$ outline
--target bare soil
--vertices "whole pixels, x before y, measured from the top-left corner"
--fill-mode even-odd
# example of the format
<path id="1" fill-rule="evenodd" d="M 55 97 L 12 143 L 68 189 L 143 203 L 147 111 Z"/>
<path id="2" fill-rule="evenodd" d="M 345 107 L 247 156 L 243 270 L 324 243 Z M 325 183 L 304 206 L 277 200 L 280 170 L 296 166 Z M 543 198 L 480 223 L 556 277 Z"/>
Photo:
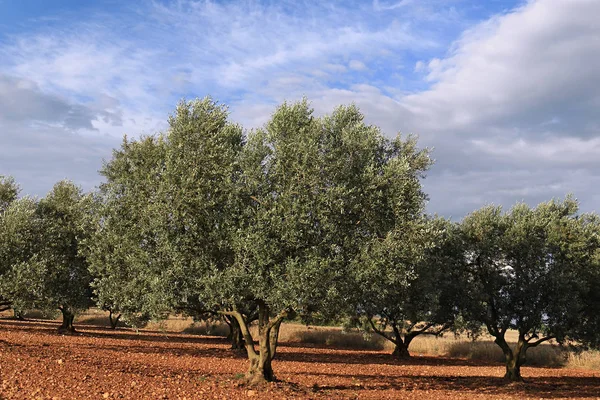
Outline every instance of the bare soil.
<path id="1" fill-rule="evenodd" d="M 600 398 L 600 371 L 523 367 L 522 373 L 527 383 L 507 385 L 502 378 L 504 367 L 500 364 L 436 357 L 415 357 L 409 361 L 394 360 L 386 351 L 346 350 L 293 343 L 282 343 L 273 366 L 280 381 L 257 388 L 247 388 L 240 383 L 247 366 L 245 355 L 229 350 L 229 344 L 222 338 L 146 331 L 118 330 L 79 325 L 77 334 L 67 336 L 57 334 L 58 323 L 45 321 L 28 321 L 0 320 L 0 399 L 168 399 L 309 398 L 414 399 L 494 398 L 498 399 L 551 398 Z"/>

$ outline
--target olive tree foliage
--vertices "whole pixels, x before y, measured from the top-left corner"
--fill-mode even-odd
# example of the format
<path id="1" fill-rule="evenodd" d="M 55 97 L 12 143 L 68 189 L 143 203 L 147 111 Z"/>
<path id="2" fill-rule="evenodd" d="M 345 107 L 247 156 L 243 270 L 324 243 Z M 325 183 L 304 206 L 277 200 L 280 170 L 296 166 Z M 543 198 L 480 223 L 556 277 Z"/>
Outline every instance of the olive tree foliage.
<path id="1" fill-rule="evenodd" d="M 562 201 L 553 200 L 531 208 L 524 204 L 519 204 L 503 215 L 501 208 L 489 206 L 471 213 L 461 223 L 461 232 L 463 244 L 462 265 L 464 280 L 470 301 L 465 309 L 467 317 L 484 325 L 504 354 L 506 361 L 506 380 L 521 381 L 520 367 L 526 362 L 526 350 L 553 339 L 562 344 L 571 339 L 598 345 L 599 331 L 590 332 L 589 326 L 598 326 L 598 295 L 591 299 L 590 294 L 597 292 L 597 282 L 599 263 L 599 219 L 592 215 L 577 215 L 578 203 L 569 197 Z M 510 328 L 518 332 L 518 342 L 512 347 L 507 343 L 505 335 Z"/>
<path id="2" fill-rule="evenodd" d="M 8 243 L 6 242 L 8 235 L 6 231 L 7 228 L 4 215 L 9 206 L 16 200 L 20 191 L 19 187 L 13 178 L 0 175 L 0 237 L 1 242 L 0 247 L 0 251 L 2 254 L 0 262 L 0 280 L 8 267 L 8 262 L 6 256 Z M 0 311 L 5 311 L 11 308 L 12 304 L 11 299 L 0 296 Z"/>
<path id="3" fill-rule="evenodd" d="M 378 226 L 390 215 L 382 215 L 379 208 L 384 196 L 384 187 L 395 186 L 397 212 L 413 201 L 404 197 L 412 194 L 415 160 L 424 157 L 415 147 L 414 140 L 387 140 L 376 127 L 366 125 L 356 106 L 340 107 L 328 116 L 316 118 L 306 101 L 279 106 L 265 127 L 244 135 L 241 127 L 228 121 L 227 109 L 208 98 L 179 104 L 169 123 L 169 129 L 162 135 L 124 143 L 102 172 L 108 180 L 101 187 L 103 205 L 97 219 L 97 233 L 89 243 L 95 291 L 99 301 L 111 301 L 115 307 L 159 317 L 170 310 L 183 310 L 192 314 L 222 315 L 239 326 L 250 362 L 248 381 L 257 382 L 275 379 L 271 362 L 275 356 L 279 329 L 283 320 L 296 313 L 307 315 L 315 311 L 335 312 L 350 298 L 352 283 L 348 273 L 350 265 L 366 242 L 379 235 Z M 256 318 L 258 322 L 258 348 L 250 332 L 249 325 Z"/>
<path id="4" fill-rule="evenodd" d="M 418 207 L 413 207 L 413 196 L 420 196 L 415 191 L 415 177 L 431 163 L 425 152 L 416 150 L 414 138 L 387 140 L 376 127 L 365 124 L 361 112 L 354 106 L 336 108 L 332 114 L 319 118 L 315 117 L 307 102 L 280 105 L 265 127 L 250 134 L 242 155 L 242 198 L 247 202 L 243 210 L 242 226 L 234 237 L 236 259 L 232 267 L 212 273 L 205 292 L 223 303 L 230 303 L 232 310 L 225 313 L 238 319 L 244 333 L 251 363 L 249 378 L 257 380 L 274 378 L 271 363 L 276 351 L 279 327 L 283 319 L 295 313 L 306 315 L 317 311 L 323 315 L 339 315 L 352 295 L 351 266 L 367 243 L 388 233 L 381 228 L 393 212 L 418 213 Z M 246 322 L 233 305 L 251 299 L 257 303 L 259 314 L 259 348 L 255 350 Z M 394 207 L 386 207 L 389 193 L 394 195 Z"/>
<path id="5" fill-rule="evenodd" d="M 143 325 L 152 317 L 166 315 L 170 310 L 164 294 L 168 289 L 164 286 L 166 279 L 162 276 L 165 258 L 159 250 L 161 215 L 159 192 L 165 159 L 165 146 L 162 136 L 131 140 L 124 138 L 121 148 L 113 151 L 113 159 L 104 165 L 101 172 L 106 178 L 97 195 L 95 212 L 91 219 L 90 236 L 85 242 L 85 253 L 89 262 L 94 298 L 98 306 L 110 312 L 111 324 L 115 327 L 120 317 L 133 326 Z"/>
<path id="6" fill-rule="evenodd" d="M 380 335 L 394 344 L 393 355 L 403 359 L 410 356 L 409 347 L 413 339 L 421 335 L 439 335 L 452 328 L 459 313 L 458 304 L 462 295 L 460 276 L 454 257 L 456 234 L 454 225 L 448 221 L 440 218 L 426 218 L 417 214 L 408 217 L 400 213 L 396 216 L 394 225 L 385 237 L 373 240 L 369 245 L 365 247 L 353 270 L 356 282 L 356 298 L 352 312 L 359 317 L 358 321 L 363 327 Z M 415 191 L 415 201 L 422 206 L 423 202 L 420 198 L 419 192 Z"/>
<path id="7" fill-rule="evenodd" d="M 215 308 L 208 307 L 199 296 L 202 281 L 213 263 L 225 269 L 233 260 L 229 237 L 236 224 L 236 211 L 233 207 L 237 202 L 235 176 L 240 174 L 235 162 L 243 143 L 242 128 L 227 121 L 227 109 L 208 98 L 179 104 L 165 133 L 136 140 L 125 140 L 101 172 L 107 178 L 100 188 L 100 205 L 96 220 L 95 233 L 88 243 L 91 270 L 95 278 L 93 286 L 99 304 L 120 314 L 130 322 L 151 318 L 162 318 L 172 311 L 181 311 L 198 318 L 217 314 Z"/>
<path id="8" fill-rule="evenodd" d="M 87 234 L 84 221 L 90 210 L 90 197 L 83 194 L 79 188 L 69 181 L 61 181 L 56 184 L 46 197 L 37 202 L 28 198 L 19 199 L 11 204 L 3 216 L 2 249 L 2 261 L 7 268 L 2 280 L 2 293 L 12 300 L 16 308 L 22 309 L 60 310 L 63 316 L 63 322 L 59 330 L 64 331 L 73 331 L 73 320 L 77 312 L 90 306 L 90 277 L 86 260 L 80 253 L 81 242 Z"/>
<path id="9" fill-rule="evenodd" d="M 15 178 L 0 175 L 0 213 L 3 213 L 6 209 L 12 202 L 16 200 L 20 192 L 20 188 L 14 179 Z"/>
<path id="10" fill-rule="evenodd" d="M 32 255 L 32 247 L 35 242 L 32 238 L 37 232 L 34 219 L 36 206 L 36 202 L 28 197 L 17 200 L 20 190 L 13 178 L 0 176 L 0 311 L 5 311 L 12 308 L 18 309 L 18 305 L 14 303 L 14 289 L 8 280 L 8 274 L 13 264 L 29 259 Z"/>

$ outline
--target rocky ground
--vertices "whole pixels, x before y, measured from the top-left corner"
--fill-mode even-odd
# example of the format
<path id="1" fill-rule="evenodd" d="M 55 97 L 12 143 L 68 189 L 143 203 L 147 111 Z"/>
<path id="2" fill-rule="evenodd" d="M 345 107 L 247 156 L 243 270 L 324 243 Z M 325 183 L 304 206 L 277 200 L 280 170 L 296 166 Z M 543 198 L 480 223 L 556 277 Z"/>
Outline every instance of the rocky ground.
<path id="1" fill-rule="evenodd" d="M 425 399 L 482 398 L 510 399 L 539 398 L 600 398 L 600 371 L 541 368 L 522 368 L 527 384 L 507 385 L 502 379 L 503 365 L 434 357 L 416 357 L 409 361 L 394 361 L 386 352 L 347 350 L 284 343 L 280 346 L 274 369 L 280 381 L 260 388 L 247 388 L 241 384 L 246 365 L 245 355 L 231 351 L 227 342 L 221 338 L 156 332 L 124 330 L 112 331 L 104 328 L 79 326 L 78 334 L 70 336 L 57 335 L 55 322 L 0 320 L 0 399 L 168 399 L 305 398 Z"/>

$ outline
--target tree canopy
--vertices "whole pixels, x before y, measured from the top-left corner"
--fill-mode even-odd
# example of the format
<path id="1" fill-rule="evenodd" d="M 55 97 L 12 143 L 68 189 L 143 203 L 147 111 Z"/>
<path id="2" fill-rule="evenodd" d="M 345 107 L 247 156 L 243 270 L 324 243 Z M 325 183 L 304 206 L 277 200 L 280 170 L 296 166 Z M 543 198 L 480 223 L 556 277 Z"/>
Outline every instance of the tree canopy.
<path id="1" fill-rule="evenodd" d="M 315 117 L 307 101 L 281 105 L 263 128 L 244 134 L 239 126 L 228 122 L 227 110 L 210 99 L 181 103 L 170 120 L 168 131 L 156 137 L 125 143 L 103 170 L 108 181 L 102 186 L 105 205 L 101 214 L 99 234 L 93 241 L 92 268 L 98 276 L 94 284 L 99 298 L 120 296 L 119 305 L 134 304 L 133 309 L 153 313 L 174 309 L 193 309 L 234 317 L 243 332 L 251 365 L 248 376 L 250 380 L 274 379 L 271 362 L 275 354 L 279 327 L 283 319 L 295 313 L 330 312 L 350 295 L 349 267 L 366 245 L 389 233 L 397 216 L 421 215 L 423 199 L 419 179 L 430 163 L 427 153 L 417 149 L 414 138 L 387 140 L 376 127 L 365 124 L 362 115 L 355 106 L 337 108 L 330 116 Z M 259 327 L 259 348 L 255 349 L 248 327 L 251 310 L 256 310 Z M 118 216 L 123 211 L 129 218 L 125 221 Z"/>
<path id="2" fill-rule="evenodd" d="M 11 299 L 14 308 L 23 310 L 35 308 L 45 310 L 59 309 L 63 315 L 63 324 L 60 329 L 64 331 L 72 331 L 75 313 L 90 306 L 89 274 L 86 259 L 80 253 L 80 244 L 87 234 L 84 221 L 89 210 L 90 202 L 89 197 L 82 194 L 81 190 L 68 180 L 57 183 L 46 197 L 38 201 L 28 198 L 13 201 L 2 216 L 2 222 L 0 254 L 4 271 L 0 285 L 2 296 Z"/>
<path id="3" fill-rule="evenodd" d="M 597 290 L 597 282 L 589 278 L 598 273 L 599 237 L 598 217 L 591 215 L 577 215 L 578 203 L 569 197 L 562 201 L 550 201 L 531 208 L 525 204 L 519 204 L 503 215 L 500 207 L 489 206 L 471 213 L 462 222 L 463 249 L 462 254 L 463 282 L 467 285 L 470 301 L 466 310 L 468 318 L 483 324 L 503 351 L 506 358 L 506 378 L 510 380 L 521 380 L 520 366 L 526 362 L 526 350 L 553 339 L 561 343 L 570 340 L 589 341 L 597 343 L 598 334 L 590 335 L 589 330 L 580 330 L 583 321 L 598 321 L 598 314 L 594 314 L 598 304 L 591 301 L 589 294 Z M 518 342 L 513 349 L 506 343 L 505 334 L 510 329 L 517 330 Z"/>

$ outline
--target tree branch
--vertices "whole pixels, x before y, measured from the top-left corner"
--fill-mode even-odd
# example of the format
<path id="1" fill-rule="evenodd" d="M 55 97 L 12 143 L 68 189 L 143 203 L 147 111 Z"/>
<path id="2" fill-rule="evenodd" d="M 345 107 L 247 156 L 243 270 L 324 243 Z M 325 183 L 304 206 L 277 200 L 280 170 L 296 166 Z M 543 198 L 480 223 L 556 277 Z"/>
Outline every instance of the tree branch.
<path id="1" fill-rule="evenodd" d="M 276 325 L 281 323 L 289 314 L 290 310 L 289 309 L 285 309 L 278 314 L 272 319 L 269 322 L 266 328 L 269 331 Z"/>
<path id="2" fill-rule="evenodd" d="M 442 325 L 439 330 L 435 331 L 429 331 L 427 330 L 435 326 L 437 324 L 431 323 L 429 323 L 423 328 L 419 330 L 412 332 L 410 332 L 411 336 L 415 337 L 419 335 L 429 335 L 438 336 L 445 331 L 451 327 L 452 325 L 448 323 Z"/>
<path id="3" fill-rule="evenodd" d="M 528 347 L 535 347 L 540 344 L 544 342 L 555 338 L 555 336 L 546 336 L 548 337 L 544 337 L 534 342 L 526 342 L 528 343 Z M 530 340 L 532 339 L 531 337 Z"/>
<path id="4" fill-rule="evenodd" d="M 250 358 L 254 358 L 259 357 L 254 347 L 254 341 L 243 316 L 240 312 L 236 310 L 230 311 L 218 311 L 218 314 L 223 315 L 234 317 L 237 320 L 243 335 L 246 346 L 247 351 Z"/>
<path id="5" fill-rule="evenodd" d="M 374 331 L 375 332 L 381 336 L 395 344 L 396 344 L 396 340 L 387 335 L 384 331 L 379 330 L 375 325 L 372 319 L 373 318 L 368 318 L 369 322 L 371 326 Z"/>

